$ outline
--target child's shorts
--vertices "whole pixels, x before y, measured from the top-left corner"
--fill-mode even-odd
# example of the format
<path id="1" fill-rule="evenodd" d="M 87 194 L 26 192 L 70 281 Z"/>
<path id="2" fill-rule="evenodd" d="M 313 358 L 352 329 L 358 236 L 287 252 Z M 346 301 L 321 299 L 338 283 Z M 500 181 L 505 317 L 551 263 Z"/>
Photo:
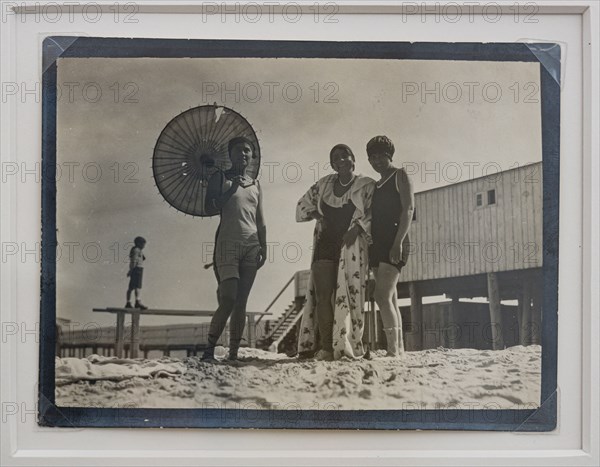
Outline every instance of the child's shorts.
<path id="1" fill-rule="evenodd" d="M 138 289 L 142 289 L 143 268 L 139 267 L 136 267 L 131 270 L 129 286 L 129 290 Z"/>
<path id="2" fill-rule="evenodd" d="M 238 242 L 227 242 L 218 242 L 215 249 L 214 264 L 219 282 L 233 278 L 239 279 L 240 276 L 239 271 L 241 267 L 246 267 L 257 266 L 260 249 L 260 245 L 255 243 L 249 244 L 242 244 Z"/>

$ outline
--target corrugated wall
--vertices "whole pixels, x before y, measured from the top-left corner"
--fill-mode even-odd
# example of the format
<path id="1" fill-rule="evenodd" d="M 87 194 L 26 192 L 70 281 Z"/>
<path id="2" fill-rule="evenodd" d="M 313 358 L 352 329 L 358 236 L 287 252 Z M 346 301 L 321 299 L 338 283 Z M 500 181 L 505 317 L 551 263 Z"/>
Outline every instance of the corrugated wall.
<path id="1" fill-rule="evenodd" d="M 479 178 L 415 194 L 417 218 L 413 223 L 409 232 L 411 243 L 411 252 L 407 266 L 403 270 L 399 279 L 403 282 L 463 276 L 484 273 L 542 267 L 542 162 L 510 170 L 488 177 Z M 491 189 L 495 192 L 495 204 L 488 204 L 488 193 Z M 478 192 L 482 195 L 483 205 L 478 207 L 476 203 Z"/>

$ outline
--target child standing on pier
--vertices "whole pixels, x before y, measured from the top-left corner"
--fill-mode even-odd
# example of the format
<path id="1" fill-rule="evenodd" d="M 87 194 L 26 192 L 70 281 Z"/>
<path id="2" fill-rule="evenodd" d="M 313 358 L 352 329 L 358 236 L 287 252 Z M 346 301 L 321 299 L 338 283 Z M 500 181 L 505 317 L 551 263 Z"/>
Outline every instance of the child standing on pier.
<path id="1" fill-rule="evenodd" d="M 136 301 L 135 302 L 135 308 L 144 310 L 148 308 L 141 303 L 141 293 L 145 256 L 142 252 L 146 244 L 146 240 L 143 237 L 139 236 L 134 239 L 134 245 L 130 251 L 130 263 L 127 275 L 130 279 L 127 291 L 125 308 L 133 308 L 131 302 L 131 293 L 134 292 Z"/>

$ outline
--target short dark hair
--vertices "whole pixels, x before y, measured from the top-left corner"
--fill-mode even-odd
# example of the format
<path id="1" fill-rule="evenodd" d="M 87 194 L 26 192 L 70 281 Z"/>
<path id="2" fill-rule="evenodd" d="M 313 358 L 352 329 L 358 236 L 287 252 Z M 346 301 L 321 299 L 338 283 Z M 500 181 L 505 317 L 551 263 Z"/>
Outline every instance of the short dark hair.
<path id="1" fill-rule="evenodd" d="M 228 154 L 231 155 L 231 150 L 232 152 L 233 147 L 239 144 L 248 144 L 251 148 L 254 155 L 255 150 L 253 142 L 248 138 L 244 136 L 238 136 L 229 140 L 228 145 Z"/>
<path id="2" fill-rule="evenodd" d="M 331 149 L 330 154 L 330 164 L 333 165 L 333 155 L 336 150 L 342 150 L 346 152 L 351 158 L 355 163 L 355 157 L 350 147 L 344 144 L 337 144 Z"/>
<path id="3" fill-rule="evenodd" d="M 134 243 L 136 247 L 140 247 L 146 243 L 146 239 L 140 236 L 139 236 L 134 239 Z"/>
<path id="4" fill-rule="evenodd" d="M 369 156 L 373 154 L 380 153 L 384 153 L 388 155 L 391 160 L 393 156 L 395 151 L 393 142 L 386 136 L 380 135 L 372 138 L 367 144 L 366 150 Z"/>

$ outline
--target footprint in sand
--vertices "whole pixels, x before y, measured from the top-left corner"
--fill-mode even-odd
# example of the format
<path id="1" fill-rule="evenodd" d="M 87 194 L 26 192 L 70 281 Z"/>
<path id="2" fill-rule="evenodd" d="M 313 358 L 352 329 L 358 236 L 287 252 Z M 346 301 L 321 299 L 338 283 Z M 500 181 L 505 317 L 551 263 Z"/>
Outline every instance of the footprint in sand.
<path id="1" fill-rule="evenodd" d="M 496 363 L 492 360 L 488 360 L 482 363 L 476 366 L 479 368 L 486 368 L 491 366 L 495 364 Z"/>
<path id="2" fill-rule="evenodd" d="M 502 389 L 502 386 L 496 385 L 485 384 L 480 387 L 482 388 L 489 391 Z"/>

